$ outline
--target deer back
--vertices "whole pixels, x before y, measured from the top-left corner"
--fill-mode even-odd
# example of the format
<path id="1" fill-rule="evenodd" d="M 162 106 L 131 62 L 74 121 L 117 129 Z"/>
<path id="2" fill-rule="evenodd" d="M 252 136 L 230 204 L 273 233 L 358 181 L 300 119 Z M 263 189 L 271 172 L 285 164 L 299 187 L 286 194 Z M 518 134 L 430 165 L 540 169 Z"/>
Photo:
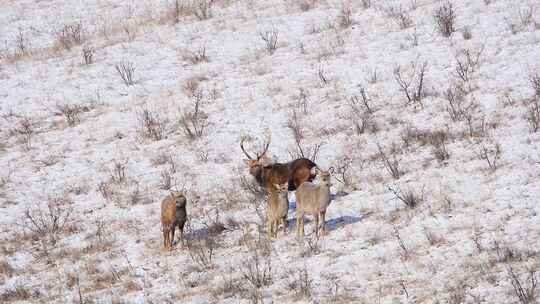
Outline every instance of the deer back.
<path id="1" fill-rule="evenodd" d="M 290 170 L 289 179 L 289 191 L 293 191 L 297 189 L 302 183 L 307 181 L 311 181 L 315 178 L 316 174 L 312 174 L 312 168 L 318 166 L 314 162 L 306 158 L 299 158 L 289 163 L 289 172 Z"/>
<path id="2" fill-rule="evenodd" d="M 307 212 L 317 212 L 326 210 L 330 202 L 330 191 L 328 187 L 321 185 L 317 185 L 313 183 L 309 182 L 303 182 L 297 190 L 296 194 L 297 202 L 297 210 Z"/>

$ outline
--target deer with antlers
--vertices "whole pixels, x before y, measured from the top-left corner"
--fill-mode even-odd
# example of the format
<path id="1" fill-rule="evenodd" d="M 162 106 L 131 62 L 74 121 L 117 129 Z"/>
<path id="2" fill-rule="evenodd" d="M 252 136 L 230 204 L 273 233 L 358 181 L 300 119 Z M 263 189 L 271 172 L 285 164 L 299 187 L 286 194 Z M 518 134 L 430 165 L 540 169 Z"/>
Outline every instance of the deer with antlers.
<path id="1" fill-rule="evenodd" d="M 299 158 L 286 163 L 276 163 L 265 165 L 262 163 L 261 159 L 266 153 L 270 144 L 270 137 L 268 137 L 264 145 L 263 151 L 260 153 L 256 153 L 256 158 L 253 158 L 244 148 L 245 137 L 243 137 L 241 141 L 240 146 L 243 152 L 248 158 L 247 163 L 249 167 L 249 172 L 261 186 L 265 187 L 269 192 L 275 184 L 281 185 L 284 184 L 288 184 L 288 191 L 295 191 L 304 181 L 312 181 L 317 174 L 312 172 L 312 169 L 317 166 L 314 162 L 306 158 Z"/>

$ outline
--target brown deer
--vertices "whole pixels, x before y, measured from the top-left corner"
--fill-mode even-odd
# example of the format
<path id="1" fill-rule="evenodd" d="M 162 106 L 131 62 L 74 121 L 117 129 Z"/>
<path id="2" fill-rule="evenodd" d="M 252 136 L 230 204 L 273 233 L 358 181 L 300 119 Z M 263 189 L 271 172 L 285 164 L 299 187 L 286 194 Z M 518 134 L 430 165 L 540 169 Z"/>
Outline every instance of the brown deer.
<path id="1" fill-rule="evenodd" d="M 183 235 L 183 231 L 187 218 L 186 205 L 187 201 L 185 195 L 181 192 L 173 192 L 163 199 L 161 203 L 161 219 L 163 232 L 164 242 L 164 249 L 171 250 L 173 244 L 176 227 L 178 227 L 182 239 Z"/>
<path id="2" fill-rule="evenodd" d="M 256 158 L 254 158 L 246 152 L 244 146 L 245 136 L 241 141 L 240 146 L 243 152 L 248 158 L 248 164 L 250 173 L 260 185 L 266 188 L 270 192 L 274 184 L 282 185 L 288 183 L 288 191 L 295 191 L 299 185 L 306 181 L 312 181 L 315 177 L 317 173 L 312 173 L 312 169 L 317 166 L 314 162 L 306 158 L 299 158 L 286 163 L 277 163 L 265 165 L 260 161 L 267 151 L 270 144 L 270 138 L 268 138 L 261 153 L 256 153 Z"/>

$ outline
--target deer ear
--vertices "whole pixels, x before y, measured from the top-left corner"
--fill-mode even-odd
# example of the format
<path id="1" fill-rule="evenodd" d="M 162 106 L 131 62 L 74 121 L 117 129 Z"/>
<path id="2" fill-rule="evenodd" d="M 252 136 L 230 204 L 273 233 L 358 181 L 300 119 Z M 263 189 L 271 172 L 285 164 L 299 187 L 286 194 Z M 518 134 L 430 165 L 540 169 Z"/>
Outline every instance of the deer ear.
<path id="1" fill-rule="evenodd" d="M 278 184 L 273 184 L 274 188 L 278 190 L 282 187 Z"/>

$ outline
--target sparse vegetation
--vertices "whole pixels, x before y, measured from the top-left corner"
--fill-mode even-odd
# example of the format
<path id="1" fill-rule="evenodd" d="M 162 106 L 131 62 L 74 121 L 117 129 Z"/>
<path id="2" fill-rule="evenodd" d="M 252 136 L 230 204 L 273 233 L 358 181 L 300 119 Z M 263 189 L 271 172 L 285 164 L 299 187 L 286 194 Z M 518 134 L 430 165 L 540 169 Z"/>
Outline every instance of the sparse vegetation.
<path id="1" fill-rule="evenodd" d="M 501 149 L 500 144 L 496 143 L 490 146 L 486 145 L 482 145 L 478 152 L 477 151 L 477 155 L 480 159 L 485 161 L 492 172 L 496 171 L 499 166 L 499 162 L 501 157 Z"/>
<path id="2" fill-rule="evenodd" d="M 67 197 L 50 197 L 45 208 L 26 209 L 24 213 L 24 218 L 25 226 L 36 238 L 40 239 L 44 238 L 53 245 L 57 242 L 64 229 L 69 225 L 72 220 L 71 216 L 73 210 L 70 205 L 71 203 Z"/>
<path id="3" fill-rule="evenodd" d="M 450 37 L 455 30 L 455 23 L 456 15 L 455 11 L 451 2 L 446 2 L 440 7 L 435 11 L 434 16 L 436 23 L 438 31 L 445 37 Z"/>
<path id="4" fill-rule="evenodd" d="M 400 167 L 400 162 L 397 156 L 397 146 L 394 144 L 389 152 L 385 152 L 383 148 L 380 144 L 377 144 L 378 150 L 379 152 L 378 157 L 382 160 L 384 167 L 391 176 L 395 179 L 399 179 L 403 175 L 403 171 Z"/>
<path id="5" fill-rule="evenodd" d="M 389 191 L 393 193 L 396 198 L 408 207 L 412 209 L 416 207 L 423 199 L 423 192 L 421 196 L 420 196 L 414 192 L 415 191 L 410 190 L 403 192 L 401 190 L 392 188 L 393 187 L 388 187 Z"/>
<path id="6" fill-rule="evenodd" d="M 80 114 L 86 110 L 88 110 L 88 109 L 80 105 L 74 104 L 57 104 L 56 106 L 56 110 L 58 114 L 63 115 L 65 119 L 69 126 L 74 126 L 78 123 L 80 122 Z"/>
<path id="7" fill-rule="evenodd" d="M 56 36 L 57 42 L 59 47 L 69 50 L 73 47 L 84 43 L 85 37 L 85 33 L 83 25 L 79 22 L 80 23 L 66 24 L 57 32 Z"/>
<path id="8" fill-rule="evenodd" d="M 118 73 L 126 86 L 132 86 L 135 84 L 134 75 L 135 69 L 134 64 L 130 61 L 125 60 L 115 65 L 115 68 Z"/>
<path id="9" fill-rule="evenodd" d="M 537 303 L 538 296 L 540 291 L 538 289 L 538 276 L 537 271 L 532 267 L 528 272 L 528 276 L 526 280 L 520 279 L 511 266 L 507 267 L 507 274 L 513 288 L 514 294 L 520 304 L 532 304 Z"/>
<path id="10" fill-rule="evenodd" d="M 35 127 L 36 124 L 28 117 L 23 116 L 17 121 L 16 126 L 13 130 L 14 131 L 12 132 L 21 137 L 25 147 L 27 150 L 31 149 L 33 136 L 36 132 Z"/>
<path id="11" fill-rule="evenodd" d="M 427 66 L 427 62 L 423 62 L 423 63 L 419 65 L 413 62 L 410 67 L 409 75 L 405 76 L 401 66 L 394 67 L 394 77 L 404 95 L 405 95 L 408 105 L 412 105 L 416 108 L 424 108 L 423 99 L 426 95 L 425 90 L 425 79 Z"/>
<path id="12" fill-rule="evenodd" d="M 157 111 L 153 111 L 147 108 L 144 108 L 137 112 L 138 127 L 137 131 L 143 139 L 149 139 L 155 141 L 161 140 L 166 137 L 167 129 L 167 120 L 161 117 Z"/>
<path id="13" fill-rule="evenodd" d="M 350 3 L 347 3 L 343 2 L 341 8 L 337 17 L 337 21 L 340 27 L 344 29 L 350 27 L 353 23 L 352 11 L 352 7 Z"/>
<path id="14" fill-rule="evenodd" d="M 198 93 L 193 96 L 192 101 L 192 108 L 187 110 L 183 111 L 180 117 L 180 123 L 186 136 L 192 140 L 202 137 L 205 133 L 208 126 L 209 126 L 208 115 L 202 108 L 204 103 L 204 97 L 202 93 Z"/>
<path id="15" fill-rule="evenodd" d="M 414 24 L 413 20 L 410 16 L 406 9 L 405 9 L 401 6 L 397 7 L 387 7 L 386 12 L 387 16 L 391 18 L 396 24 L 398 24 L 401 29 L 405 29 L 410 27 Z"/>
<path id="16" fill-rule="evenodd" d="M 267 53 L 271 55 L 276 51 L 277 47 L 278 37 L 279 32 L 276 27 L 272 27 L 272 28 L 267 30 L 261 31 L 259 31 L 259 35 L 265 44 L 265 49 Z"/>
<path id="17" fill-rule="evenodd" d="M 82 56 L 85 64 L 88 65 L 92 64 L 94 61 L 94 57 L 95 49 L 92 47 L 88 45 L 87 45 L 82 48 Z"/>

